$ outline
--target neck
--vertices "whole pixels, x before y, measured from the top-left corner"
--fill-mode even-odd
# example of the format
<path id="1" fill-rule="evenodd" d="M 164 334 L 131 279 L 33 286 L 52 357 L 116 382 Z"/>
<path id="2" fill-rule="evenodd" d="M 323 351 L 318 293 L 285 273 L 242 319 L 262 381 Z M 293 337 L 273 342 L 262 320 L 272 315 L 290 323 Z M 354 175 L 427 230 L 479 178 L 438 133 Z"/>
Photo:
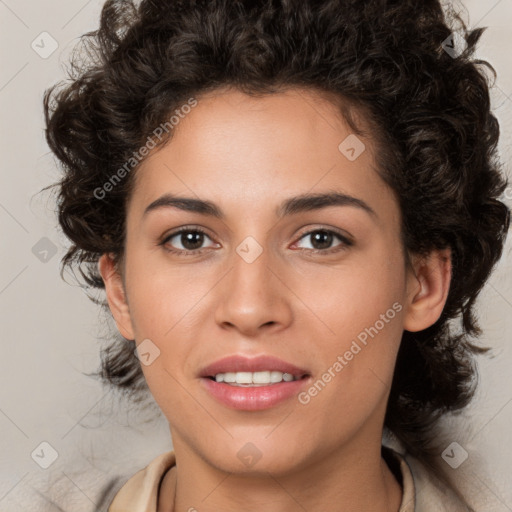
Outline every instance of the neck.
<path id="1" fill-rule="evenodd" d="M 371 510 L 375 512 L 398 512 L 402 498 L 402 489 L 382 457 L 380 443 L 350 450 L 346 448 L 328 455 L 322 454 L 307 463 L 299 464 L 295 470 L 279 476 L 268 472 L 245 474 L 227 473 L 209 464 L 187 449 L 180 449 L 181 443 L 175 443 L 175 452 L 180 464 L 167 474 L 161 487 L 158 512 L 185 512 L 189 511 L 214 512 L 218 510 L 256 512 L 263 509 L 269 512 L 295 512 L 299 510 L 321 510 L 325 512 L 341 512 L 357 510 Z"/>

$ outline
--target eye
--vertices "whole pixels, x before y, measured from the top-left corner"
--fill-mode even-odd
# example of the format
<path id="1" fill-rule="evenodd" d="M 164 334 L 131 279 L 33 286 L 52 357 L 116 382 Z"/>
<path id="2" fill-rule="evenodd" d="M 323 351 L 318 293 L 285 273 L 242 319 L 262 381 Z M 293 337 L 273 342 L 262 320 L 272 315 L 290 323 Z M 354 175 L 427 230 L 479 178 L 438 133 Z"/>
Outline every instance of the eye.
<path id="1" fill-rule="evenodd" d="M 177 254 L 187 254 L 192 253 L 199 254 L 206 248 L 200 247 L 204 244 L 205 238 L 210 238 L 206 233 L 206 232 L 196 227 L 192 228 L 186 226 L 175 231 L 164 238 L 160 244 L 168 251 Z M 177 244 L 179 248 L 175 248 Z"/>
<path id="2" fill-rule="evenodd" d="M 307 247 L 304 249 L 313 252 L 329 253 L 341 251 L 353 245 L 353 242 L 343 235 L 335 231 L 327 229 L 317 229 L 307 232 L 301 236 L 300 240 L 310 238 L 311 242 L 312 248 Z M 334 239 L 338 239 L 340 243 L 332 247 L 332 243 L 336 240 Z"/>
<path id="3" fill-rule="evenodd" d="M 184 226 L 166 236 L 160 243 L 166 251 L 180 255 L 195 254 L 200 254 L 209 247 L 202 247 L 205 242 L 205 238 L 212 239 L 201 228 Z M 353 242 L 343 235 L 333 230 L 327 229 L 315 229 L 303 234 L 299 240 L 310 238 L 313 247 L 301 249 L 315 253 L 320 252 L 326 254 L 341 251 L 353 245 Z M 336 239 L 340 242 L 332 248 L 332 245 Z M 209 248 L 218 247 L 218 244 L 213 243 Z"/>

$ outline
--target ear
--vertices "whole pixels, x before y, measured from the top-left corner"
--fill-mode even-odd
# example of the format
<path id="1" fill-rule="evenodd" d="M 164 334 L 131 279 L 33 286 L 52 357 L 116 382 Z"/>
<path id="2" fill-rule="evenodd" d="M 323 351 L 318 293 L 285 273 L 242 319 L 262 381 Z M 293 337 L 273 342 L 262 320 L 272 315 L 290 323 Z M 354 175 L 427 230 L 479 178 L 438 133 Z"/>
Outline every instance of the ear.
<path id="1" fill-rule="evenodd" d="M 108 304 L 119 331 L 123 337 L 130 340 L 134 340 L 134 333 L 128 304 L 122 279 L 111 254 L 103 254 L 100 258 L 98 264 L 99 271 L 104 282 Z"/>
<path id="2" fill-rule="evenodd" d="M 407 287 L 407 305 L 404 317 L 404 329 L 413 332 L 420 331 L 433 325 L 441 316 L 449 291 L 452 272 L 451 255 L 451 249 L 433 250 L 427 257 L 423 256 L 415 258 L 408 270 Z"/>

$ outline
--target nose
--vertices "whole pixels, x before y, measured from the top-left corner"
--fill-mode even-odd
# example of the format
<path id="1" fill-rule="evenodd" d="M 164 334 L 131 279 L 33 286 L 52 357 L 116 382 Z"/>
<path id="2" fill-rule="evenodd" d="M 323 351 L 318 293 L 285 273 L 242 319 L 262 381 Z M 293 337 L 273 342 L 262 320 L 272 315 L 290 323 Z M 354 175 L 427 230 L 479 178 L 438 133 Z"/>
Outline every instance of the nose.
<path id="1" fill-rule="evenodd" d="M 263 332 L 268 333 L 282 330 L 288 326 L 292 320 L 292 313 L 290 300 L 293 294 L 286 285 L 284 276 L 277 266 L 276 262 L 272 263 L 269 251 L 265 249 L 252 263 L 247 261 L 237 253 L 233 253 L 231 269 L 222 280 L 217 291 L 218 295 L 215 316 L 216 323 L 225 330 L 234 330 L 248 337 L 255 337 Z"/>

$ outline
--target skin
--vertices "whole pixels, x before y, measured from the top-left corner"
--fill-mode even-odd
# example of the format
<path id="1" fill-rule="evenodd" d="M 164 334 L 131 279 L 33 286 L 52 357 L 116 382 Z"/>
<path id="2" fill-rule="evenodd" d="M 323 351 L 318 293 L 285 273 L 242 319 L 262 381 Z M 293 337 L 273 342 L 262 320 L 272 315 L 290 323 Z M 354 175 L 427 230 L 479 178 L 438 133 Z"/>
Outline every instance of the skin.
<path id="1" fill-rule="evenodd" d="M 121 335 L 138 343 L 149 338 L 161 352 L 151 365 L 141 365 L 149 387 L 169 423 L 178 465 L 166 474 L 159 493 L 158 511 L 258 511 L 399 511 L 403 491 L 381 456 L 381 436 L 389 391 L 402 332 L 423 330 L 438 320 L 446 301 L 451 274 L 449 250 L 434 251 L 426 258 L 412 256 L 408 267 L 400 240 L 400 212 L 396 197 L 376 172 L 373 141 L 360 138 L 367 148 L 355 161 L 349 161 L 337 147 L 352 132 L 332 103 L 315 92 L 296 89 L 256 98 L 232 89 L 222 89 L 199 98 L 198 104 L 178 125 L 171 141 L 151 154 L 138 169 L 132 195 L 128 203 L 125 256 L 118 271 L 110 254 L 102 255 L 99 265 L 106 287 L 108 301 Z M 250 356 L 269 354 L 306 369 L 311 376 L 304 390 L 324 374 L 364 329 L 374 325 L 397 302 L 402 310 L 305 406 L 296 397 L 268 410 L 247 412 L 230 409 L 210 396 L 199 381 L 198 370 L 224 356 L 235 354 Z M 365 201 L 376 214 L 351 205 L 334 206 L 278 217 L 275 208 L 293 195 L 338 191 Z M 226 214 L 224 220 L 171 207 L 157 208 L 144 215 L 147 206 L 166 193 L 212 201 Z M 208 234 L 196 244 L 204 250 L 186 255 L 172 254 L 166 248 L 184 249 L 186 242 L 180 235 L 160 244 L 172 231 L 182 226 L 202 227 Z M 248 235 L 254 238 L 264 251 L 253 263 L 247 263 L 235 250 Z M 354 243 L 349 246 L 336 237 L 322 246 L 308 231 L 336 229 Z M 249 469 L 236 455 L 249 441 L 261 452 L 261 459 Z"/>

